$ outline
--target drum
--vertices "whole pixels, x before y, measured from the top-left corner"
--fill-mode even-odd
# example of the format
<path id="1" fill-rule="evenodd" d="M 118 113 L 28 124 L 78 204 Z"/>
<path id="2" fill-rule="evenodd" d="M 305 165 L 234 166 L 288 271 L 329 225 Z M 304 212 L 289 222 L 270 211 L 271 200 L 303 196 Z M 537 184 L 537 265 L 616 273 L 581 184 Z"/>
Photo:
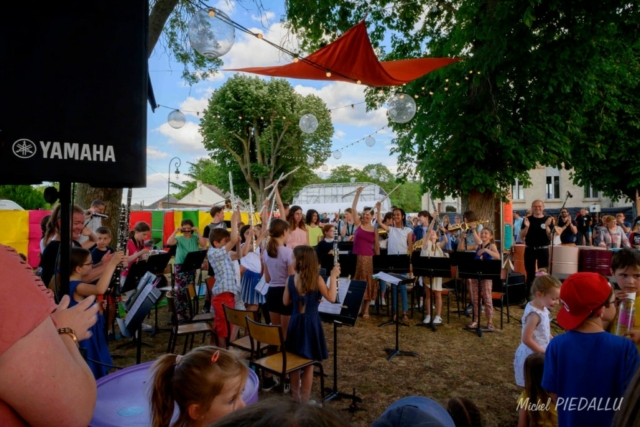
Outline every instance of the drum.
<path id="1" fill-rule="evenodd" d="M 132 366 L 106 376 L 97 381 L 97 401 L 93 417 L 90 424 L 91 427 L 151 426 L 151 420 L 149 404 L 150 368 L 154 362 L 148 362 L 143 364 Z M 242 396 L 247 405 L 258 402 L 259 381 L 258 376 L 250 369 Z M 176 412 L 173 418 L 178 418 Z"/>
<path id="2" fill-rule="evenodd" d="M 580 247 L 579 270 L 581 272 L 592 272 L 601 274 L 605 276 L 608 276 L 612 273 L 610 272 L 613 253 L 605 248 L 591 247 Z"/>
<path id="3" fill-rule="evenodd" d="M 525 245 L 523 244 L 517 244 L 513 246 L 514 252 L 513 257 L 514 267 L 514 271 L 525 275 L 525 281 L 526 279 L 526 270 L 524 261 Z"/>
<path id="4" fill-rule="evenodd" d="M 567 274 L 569 275 L 578 272 L 579 257 L 580 249 L 576 246 L 554 246 L 552 249 L 553 253 L 552 264 L 552 270 L 554 274 Z"/>

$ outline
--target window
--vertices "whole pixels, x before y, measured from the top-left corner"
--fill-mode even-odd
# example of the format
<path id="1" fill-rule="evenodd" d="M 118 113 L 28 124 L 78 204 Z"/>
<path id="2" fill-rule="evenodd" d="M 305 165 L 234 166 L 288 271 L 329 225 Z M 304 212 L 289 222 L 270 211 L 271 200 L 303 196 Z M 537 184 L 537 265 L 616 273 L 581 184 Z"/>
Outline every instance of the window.
<path id="1" fill-rule="evenodd" d="M 558 169 L 550 167 L 546 167 L 546 199 L 558 199 L 560 196 L 560 174 Z"/>
<path id="2" fill-rule="evenodd" d="M 516 179 L 515 183 L 512 186 L 512 199 L 515 200 L 524 200 L 524 189 L 522 184 Z"/>
<path id="3" fill-rule="evenodd" d="M 599 199 L 599 195 L 598 191 L 594 190 L 594 188 L 590 185 L 589 185 L 584 188 L 584 198 L 587 199 Z"/>

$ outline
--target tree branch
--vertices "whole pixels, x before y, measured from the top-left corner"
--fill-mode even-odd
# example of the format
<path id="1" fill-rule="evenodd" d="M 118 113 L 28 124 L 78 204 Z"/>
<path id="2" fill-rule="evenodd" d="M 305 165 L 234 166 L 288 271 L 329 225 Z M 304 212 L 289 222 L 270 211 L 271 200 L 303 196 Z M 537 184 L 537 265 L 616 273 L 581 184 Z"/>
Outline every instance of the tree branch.
<path id="1" fill-rule="evenodd" d="M 149 18 L 148 52 L 148 57 L 150 57 L 159 39 L 165 25 L 169 17 L 177 5 L 179 0 L 156 0 L 150 13 Z"/>

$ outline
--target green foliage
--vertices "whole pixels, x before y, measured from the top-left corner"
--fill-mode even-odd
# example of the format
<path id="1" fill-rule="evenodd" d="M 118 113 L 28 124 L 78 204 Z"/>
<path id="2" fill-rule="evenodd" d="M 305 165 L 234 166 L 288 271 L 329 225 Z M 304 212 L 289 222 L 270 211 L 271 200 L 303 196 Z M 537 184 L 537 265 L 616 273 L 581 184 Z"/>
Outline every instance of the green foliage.
<path id="1" fill-rule="evenodd" d="M 44 199 L 43 190 L 42 191 L 29 185 L 0 185 L 0 199 L 10 200 L 16 203 L 26 210 L 33 210 L 50 208 Z"/>
<path id="2" fill-rule="evenodd" d="M 248 187 L 252 188 L 260 202 L 266 195 L 264 189 L 276 179 L 299 166 L 299 170 L 288 178 L 281 189 L 282 195 L 298 190 L 315 178 L 312 169 L 321 166 L 330 155 L 331 140 L 334 130 L 327 108 L 323 101 L 314 95 L 302 96 L 296 93 L 287 81 L 280 79 L 264 80 L 260 78 L 236 75 L 213 93 L 201 121 L 201 130 L 204 140 L 204 145 L 210 152 L 211 158 L 220 170 L 232 172 L 235 194 L 244 199 L 248 199 Z M 314 114 L 319 122 L 318 130 L 311 134 L 302 133 L 298 125 L 301 116 L 308 113 Z M 218 177 L 215 185 L 226 191 L 230 190 L 228 175 L 225 179 Z M 313 160 L 311 164 L 306 161 L 309 155 Z"/>
<path id="3" fill-rule="evenodd" d="M 575 169 L 575 180 L 581 184 L 589 183 L 609 196 L 634 193 L 640 185 L 640 166 L 631 156 L 638 148 L 640 121 L 639 74 L 640 32 L 640 6 L 638 2 L 581 0 L 509 1 L 456 0 L 449 2 L 426 0 L 389 5 L 386 0 L 375 0 L 358 4 L 329 0 L 287 0 L 288 24 L 303 37 L 306 49 L 313 49 L 343 33 L 369 13 L 371 39 L 382 61 L 420 57 L 459 57 L 461 61 L 433 72 L 406 85 L 403 90 L 418 97 L 419 114 L 408 124 L 391 124 L 397 135 L 400 172 L 405 175 L 419 174 L 423 187 L 432 190 L 435 196 L 492 193 L 502 196 L 515 180 L 529 185 L 528 171 L 538 164 Z M 378 95 L 377 88 L 369 88 L 366 99 L 370 108 L 380 106 L 389 94 Z M 392 31 L 388 55 L 380 46 L 383 31 Z"/>

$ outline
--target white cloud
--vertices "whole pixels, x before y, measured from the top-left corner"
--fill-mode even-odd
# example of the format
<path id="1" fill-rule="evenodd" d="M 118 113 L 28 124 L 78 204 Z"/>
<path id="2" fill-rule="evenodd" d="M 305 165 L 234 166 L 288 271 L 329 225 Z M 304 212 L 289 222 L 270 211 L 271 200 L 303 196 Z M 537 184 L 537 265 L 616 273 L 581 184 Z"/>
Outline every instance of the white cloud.
<path id="1" fill-rule="evenodd" d="M 294 90 L 303 96 L 312 94 L 322 99 L 326 104 L 329 109 L 346 106 L 345 108 L 340 108 L 333 110 L 331 114 L 333 123 L 362 127 L 363 126 L 372 126 L 378 128 L 387 125 L 386 106 L 372 111 L 366 111 L 366 104 L 358 104 L 364 101 L 364 86 L 341 82 L 334 82 L 323 86 L 320 90 L 309 86 L 295 85 Z"/>
<path id="2" fill-rule="evenodd" d="M 187 121 L 183 127 L 179 129 L 174 129 L 167 123 L 163 123 L 157 130 L 161 133 L 169 138 L 168 144 L 172 145 L 176 145 L 176 152 L 188 154 L 199 155 L 204 156 L 207 152 L 203 145 L 203 138 L 199 131 L 199 125 L 193 122 Z"/>
<path id="3" fill-rule="evenodd" d="M 337 139 L 341 139 L 347 134 L 341 130 L 337 130 L 334 135 L 335 138 Z"/>
<path id="4" fill-rule="evenodd" d="M 235 2 L 231 0 L 219 0 L 213 7 L 222 11 L 229 16 L 233 14 L 235 10 Z"/>
<path id="5" fill-rule="evenodd" d="M 208 91 L 204 97 L 200 98 L 195 98 L 190 96 L 184 101 L 180 104 L 179 108 L 184 114 L 199 118 L 202 117 L 203 111 L 207 108 L 210 96 L 211 96 L 211 91 Z M 196 114 L 200 112 L 200 115 Z"/>
<path id="6" fill-rule="evenodd" d="M 270 11 L 265 11 L 264 15 L 259 16 L 251 14 L 251 19 L 254 21 L 260 22 L 264 24 L 266 23 L 267 24 L 275 18 L 275 13 Z"/>
<path id="7" fill-rule="evenodd" d="M 168 153 L 162 151 L 153 146 L 148 146 L 147 149 L 147 157 L 151 159 L 162 159 L 167 157 Z"/>
<path id="8" fill-rule="evenodd" d="M 140 203 L 144 202 L 144 205 L 149 205 L 167 196 L 168 176 L 166 173 L 155 173 L 147 175 L 147 186 L 143 188 L 133 188 L 132 201 L 134 203 Z M 182 183 L 183 174 L 181 174 L 177 180 L 173 172 L 170 177 L 171 182 Z M 176 190 L 172 188 L 170 192 L 175 192 Z"/>

